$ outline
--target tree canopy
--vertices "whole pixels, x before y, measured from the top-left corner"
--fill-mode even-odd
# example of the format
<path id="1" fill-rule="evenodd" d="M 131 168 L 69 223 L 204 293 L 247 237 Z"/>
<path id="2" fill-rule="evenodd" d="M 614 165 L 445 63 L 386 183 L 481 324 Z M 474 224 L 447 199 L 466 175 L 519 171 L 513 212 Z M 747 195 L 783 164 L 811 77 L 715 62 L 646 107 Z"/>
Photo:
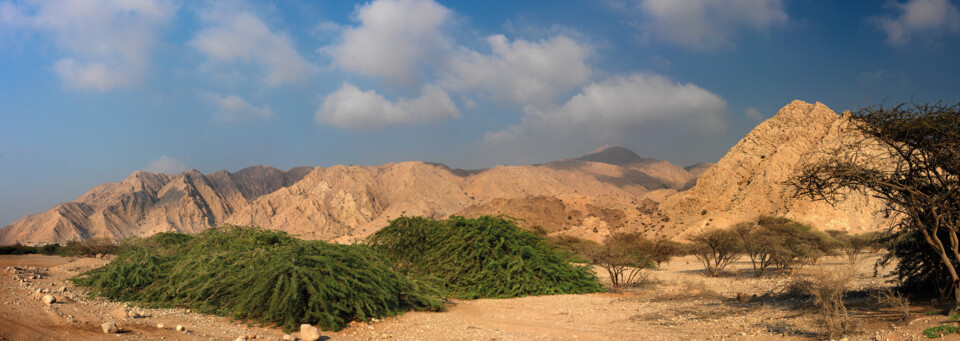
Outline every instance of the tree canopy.
<path id="1" fill-rule="evenodd" d="M 949 276 L 954 289 L 955 307 L 960 303 L 960 295 L 956 295 L 956 288 L 960 288 L 960 276 L 955 265 L 960 259 L 960 241 L 957 234 L 960 223 L 960 105 L 935 104 L 903 104 L 892 107 L 867 107 L 850 114 L 849 124 L 844 128 L 846 139 L 836 148 L 826 152 L 818 161 L 805 165 L 791 182 L 797 190 L 798 195 L 831 202 L 841 199 L 850 193 L 857 192 L 881 199 L 886 205 L 886 213 L 897 219 L 896 232 L 915 236 L 932 249 Z"/>

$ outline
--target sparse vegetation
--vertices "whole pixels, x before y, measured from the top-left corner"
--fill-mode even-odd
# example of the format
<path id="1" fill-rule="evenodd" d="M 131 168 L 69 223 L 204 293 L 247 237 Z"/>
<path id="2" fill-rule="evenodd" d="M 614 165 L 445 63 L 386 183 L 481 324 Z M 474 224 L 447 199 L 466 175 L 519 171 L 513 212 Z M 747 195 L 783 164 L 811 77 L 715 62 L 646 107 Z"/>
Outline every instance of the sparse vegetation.
<path id="1" fill-rule="evenodd" d="M 68 242 L 66 246 L 63 247 L 64 254 L 68 256 L 83 257 L 90 257 L 98 255 L 115 254 L 119 246 L 115 241 L 107 238 L 94 238 L 81 241 L 74 241 Z"/>
<path id="2" fill-rule="evenodd" d="M 72 279 L 77 285 L 91 288 L 92 293 L 116 300 L 134 302 L 153 307 L 187 307 L 203 312 L 259 321 L 264 324 L 277 325 L 290 332 L 302 323 L 317 324 L 327 330 L 340 330 L 350 321 L 396 315 L 411 309 L 442 309 L 434 292 L 420 282 L 408 279 L 394 269 L 390 262 L 367 246 L 330 244 L 320 241 L 301 240 L 282 232 L 261 230 L 257 228 L 225 226 L 208 230 L 195 236 L 172 233 L 161 233 L 148 238 L 127 240 L 119 247 L 116 259 L 106 266 L 88 272 Z"/>
<path id="3" fill-rule="evenodd" d="M 849 316 L 848 311 L 843 299 L 849 289 L 850 284 L 855 278 L 857 273 L 853 267 L 832 268 L 820 267 L 808 278 L 794 280 L 793 286 L 812 297 L 818 312 L 817 320 L 824 330 L 825 336 L 834 339 L 856 331 L 858 327 L 857 321 Z"/>
<path id="4" fill-rule="evenodd" d="M 881 248 L 881 245 L 877 242 L 878 234 L 874 233 L 867 233 L 855 235 L 851 235 L 846 231 L 831 230 L 826 231 L 830 236 L 839 242 L 841 250 L 848 258 L 851 262 L 856 261 L 860 258 L 861 255 L 869 251 Z"/>
<path id="5" fill-rule="evenodd" d="M 960 327 L 953 325 L 940 325 L 925 329 L 923 333 L 924 333 L 925 337 L 933 339 L 936 338 L 940 338 L 950 334 L 960 332 Z"/>
<path id="6" fill-rule="evenodd" d="M 368 243 L 392 259 L 403 272 L 411 276 L 435 283 L 444 289 L 444 294 L 457 298 L 470 299 L 487 297 L 502 298 L 536 295 L 583 293 L 596 292 L 602 289 L 592 270 L 584 266 L 573 265 L 556 247 L 549 245 L 544 238 L 519 228 L 513 221 L 503 217 L 484 216 L 474 219 L 453 216 L 444 220 L 415 217 L 411 218 L 403 217 L 393 221 L 386 227 L 369 237 Z"/>
<path id="7" fill-rule="evenodd" d="M 885 288 L 877 292 L 872 295 L 877 302 L 879 306 L 889 308 L 900 314 L 901 319 L 907 319 L 910 315 L 910 303 L 909 299 L 900 293 L 887 288 Z"/>

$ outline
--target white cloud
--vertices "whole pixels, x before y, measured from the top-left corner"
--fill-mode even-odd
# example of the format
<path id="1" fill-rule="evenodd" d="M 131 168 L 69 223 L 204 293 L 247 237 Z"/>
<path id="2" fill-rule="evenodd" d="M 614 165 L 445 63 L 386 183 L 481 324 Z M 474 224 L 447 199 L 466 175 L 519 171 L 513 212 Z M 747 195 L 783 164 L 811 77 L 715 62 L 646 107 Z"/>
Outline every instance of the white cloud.
<path id="1" fill-rule="evenodd" d="M 198 32 L 188 44 L 203 53 L 214 62 L 225 63 L 241 62 L 254 64 L 262 68 L 264 73 L 263 80 L 267 85 L 274 86 L 284 83 L 300 81 L 315 73 L 317 68 L 303 59 L 296 50 L 290 37 L 285 32 L 273 32 L 260 18 L 249 12 L 213 7 L 201 12 L 201 16 L 208 26 Z"/>
<path id="2" fill-rule="evenodd" d="M 960 11 L 947 0 L 910 0 L 905 3 L 894 2 L 890 5 L 898 13 L 894 16 L 873 17 L 869 21 L 887 34 L 887 44 L 898 45 L 908 42 L 914 34 L 921 33 L 949 31 L 955 32 L 960 31 Z"/>
<path id="3" fill-rule="evenodd" d="M 74 1 L 70 0 L 33 1 L 21 6 L 5 3 L 0 8 L 0 20 L 4 24 L 24 29 L 52 33 L 56 46 L 67 55 L 54 63 L 53 70 L 59 75 L 66 86 L 79 89 L 107 90 L 137 83 L 142 79 L 149 65 L 151 53 L 158 43 L 160 30 L 175 14 L 177 7 L 172 1 L 156 0 L 116 1 L 106 0 Z"/>
<path id="4" fill-rule="evenodd" d="M 411 99 L 401 98 L 395 102 L 391 102 L 373 90 L 363 91 L 350 83 L 343 83 L 339 89 L 326 97 L 322 107 L 315 113 L 315 118 L 318 123 L 327 124 L 353 130 L 368 130 L 378 128 L 385 125 L 407 124 L 416 122 L 431 121 L 459 117 L 459 111 L 447 93 L 441 88 L 431 85 L 426 85 L 421 88 L 420 98 Z"/>
<path id="5" fill-rule="evenodd" d="M 761 112 L 760 114 L 759 110 L 753 107 L 748 107 L 747 109 L 746 107 L 744 114 L 748 117 L 752 119 L 757 121 L 761 121 L 765 119 L 765 117 Z"/>
<path id="6" fill-rule="evenodd" d="M 258 107 L 251 104 L 239 96 L 233 95 L 226 95 L 226 96 L 210 93 L 202 94 L 203 98 L 217 107 L 217 111 L 214 118 L 215 121 L 229 122 L 233 121 L 254 120 L 263 120 L 268 119 L 274 116 L 274 113 L 268 106 Z"/>
<path id="7" fill-rule="evenodd" d="M 636 8 L 640 10 L 644 19 L 637 25 L 643 32 L 644 37 L 664 40 L 694 49 L 709 50 L 724 47 L 733 46 L 732 38 L 741 30 L 748 29 L 763 31 L 771 27 L 785 24 L 789 18 L 784 10 L 782 0 L 634 0 Z"/>
<path id="8" fill-rule="evenodd" d="M 342 43 L 322 49 L 332 56 L 335 64 L 344 69 L 375 77 L 383 78 L 397 84 L 409 85 L 417 83 L 421 75 L 421 64 L 442 60 L 441 55 L 450 48 L 450 43 L 443 33 L 443 28 L 451 19 L 452 11 L 431 0 L 378 0 L 357 8 L 356 19 L 360 25 L 343 30 Z"/>
<path id="9" fill-rule="evenodd" d="M 635 74 L 628 77 L 616 77 L 600 83 L 593 83 L 584 87 L 581 93 L 574 96 L 559 108 L 546 109 L 530 106 L 526 108 L 522 123 L 498 132 L 488 133 L 484 139 L 488 141 L 515 139 L 527 133 L 570 137 L 578 135 L 605 137 L 613 138 L 629 134 L 644 124 L 660 121 L 679 121 L 709 131 L 723 130 L 724 125 L 721 117 L 726 109 L 726 102 L 719 96 L 692 84 L 680 84 L 660 75 Z"/>
<path id="10" fill-rule="evenodd" d="M 503 100 L 522 105 L 529 104 L 544 106 L 553 101 L 556 97 L 567 93 L 588 81 L 592 71 L 586 61 L 592 50 L 565 36 L 558 36 L 535 42 L 516 40 L 511 44 L 504 35 L 495 35 L 487 38 L 487 42 L 492 48 L 492 54 L 482 54 L 471 50 L 463 49 L 449 61 L 447 73 L 442 82 L 445 88 L 455 91 L 477 91 L 498 100 Z"/>
<path id="11" fill-rule="evenodd" d="M 188 169 L 186 164 L 173 158 L 164 155 L 157 159 L 150 161 L 144 170 L 148 172 L 170 174 L 177 174 L 187 170 Z"/>

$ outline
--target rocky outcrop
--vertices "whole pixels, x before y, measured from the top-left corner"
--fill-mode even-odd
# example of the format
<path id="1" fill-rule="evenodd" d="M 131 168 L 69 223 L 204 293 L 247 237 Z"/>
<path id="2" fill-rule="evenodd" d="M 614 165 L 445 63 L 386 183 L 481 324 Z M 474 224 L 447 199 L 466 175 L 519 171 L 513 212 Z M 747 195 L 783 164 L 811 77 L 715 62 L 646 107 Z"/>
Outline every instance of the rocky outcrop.
<path id="1" fill-rule="evenodd" d="M 811 224 L 821 230 L 835 229 L 854 232 L 871 231 L 887 223 L 885 218 L 874 215 L 882 206 L 876 199 L 853 195 L 836 206 L 794 197 L 792 188 L 785 183 L 802 165 L 817 158 L 821 152 L 836 147 L 846 133 L 842 128 L 848 121 L 819 102 L 812 104 L 801 101 L 794 101 L 777 112 L 775 116 L 760 124 L 738 143 L 716 164 L 708 168 L 689 190 L 663 200 L 659 207 L 659 216 L 647 221 L 663 235 L 680 236 L 709 227 L 723 227 L 761 215 L 780 215 Z"/>

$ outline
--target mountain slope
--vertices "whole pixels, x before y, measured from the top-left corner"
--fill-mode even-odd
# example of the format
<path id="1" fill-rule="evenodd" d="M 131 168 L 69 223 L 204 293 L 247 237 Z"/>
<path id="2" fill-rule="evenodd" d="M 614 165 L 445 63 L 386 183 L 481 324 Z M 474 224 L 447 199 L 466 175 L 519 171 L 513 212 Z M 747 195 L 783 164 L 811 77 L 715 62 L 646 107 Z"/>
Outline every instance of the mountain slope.
<path id="1" fill-rule="evenodd" d="M 775 116 L 760 124 L 738 143 L 716 164 L 706 170 L 693 187 L 663 201 L 659 206 L 659 217 L 646 220 L 663 234 L 672 236 L 683 235 L 709 227 L 723 227 L 761 215 L 782 215 L 811 224 L 820 230 L 837 229 L 858 232 L 873 230 L 887 223 L 884 219 L 873 215 L 883 206 L 875 199 L 854 194 L 834 207 L 824 202 L 817 202 L 793 197 L 793 192 L 785 183 L 802 165 L 818 157 L 818 153 L 836 147 L 843 137 L 843 126 L 849 122 L 821 103 L 812 104 L 800 101 L 794 101 L 777 112 Z"/>
<path id="2" fill-rule="evenodd" d="M 177 175 L 155 174 L 137 171 L 121 182 L 98 185 L 73 202 L 65 203 L 37 215 L 27 216 L 0 230 L 0 245 L 16 243 L 41 244 L 99 237 L 116 239 L 169 231 L 194 233 L 223 223 L 253 225 L 286 231 L 306 238 L 348 241 L 373 233 L 392 219 L 405 215 L 443 217 L 461 212 L 494 214 L 498 207 L 494 200 L 524 201 L 528 198 L 539 197 L 562 200 L 575 210 L 605 213 L 584 216 L 566 224 L 567 228 L 592 231 L 590 237 L 598 239 L 616 229 L 625 227 L 626 216 L 635 215 L 632 205 L 651 189 L 670 187 L 661 180 L 633 168 L 601 162 L 567 160 L 543 165 L 498 167 L 474 171 L 453 170 L 443 165 L 418 162 L 393 163 L 377 166 L 298 167 L 285 171 L 266 166 L 255 166 L 233 173 L 222 171 L 204 175 L 194 169 Z M 641 159 L 649 163 L 668 163 L 659 160 Z M 530 221 L 539 221 L 547 217 L 535 217 Z"/>

